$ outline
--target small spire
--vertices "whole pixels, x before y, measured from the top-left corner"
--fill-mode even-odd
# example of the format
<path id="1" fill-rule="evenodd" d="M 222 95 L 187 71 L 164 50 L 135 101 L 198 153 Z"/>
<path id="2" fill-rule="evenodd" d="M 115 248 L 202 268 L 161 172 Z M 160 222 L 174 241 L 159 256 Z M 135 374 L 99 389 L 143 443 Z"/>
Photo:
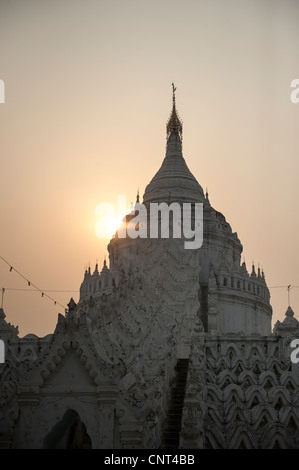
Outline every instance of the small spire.
<path id="1" fill-rule="evenodd" d="M 104 272 L 108 272 L 108 269 L 106 260 L 106 256 L 105 254 L 103 265 L 101 272 L 102 275 Z"/>
<path id="2" fill-rule="evenodd" d="M 291 305 L 290 298 L 290 293 L 291 285 L 289 285 L 287 286 L 288 294 L 288 306 L 290 309 L 290 303 Z"/>
<path id="3" fill-rule="evenodd" d="M 209 196 L 208 192 L 208 188 L 206 186 L 206 189 L 205 198 L 208 205 L 210 205 Z"/>
<path id="4" fill-rule="evenodd" d="M 261 278 L 261 274 L 260 263 L 258 263 L 258 278 Z"/>
<path id="5" fill-rule="evenodd" d="M 135 211 L 140 209 L 140 203 L 139 188 L 138 188 L 136 197 L 136 201 L 133 209 L 133 203 L 132 206 L 132 212 L 133 210 Z"/>
<path id="6" fill-rule="evenodd" d="M 247 273 L 247 269 L 245 259 L 244 257 L 243 260 L 241 267 L 241 271 L 245 276 Z"/>
<path id="7" fill-rule="evenodd" d="M 289 305 L 285 314 L 286 317 L 294 317 L 294 312 L 291 307 L 290 305 Z"/>

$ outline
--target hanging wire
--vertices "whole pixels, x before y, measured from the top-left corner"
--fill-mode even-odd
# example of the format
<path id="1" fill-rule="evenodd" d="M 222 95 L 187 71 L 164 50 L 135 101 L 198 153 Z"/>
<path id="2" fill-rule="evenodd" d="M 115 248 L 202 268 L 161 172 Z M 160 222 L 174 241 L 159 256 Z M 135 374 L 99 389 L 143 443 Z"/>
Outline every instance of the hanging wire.
<path id="1" fill-rule="evenodd" d="M 42 295 L 42 297 L 46 297 L 51 300 L 54 304 L 54 305 L 58 305 L 64 309 L 66 312 L 67 308 L 63 305 L 61 304 L 46 293 L 47 292 L 55 292 L 53 291 L 46 291 L 42 290 L 37 286 L 30 281 L 20 272 L 15 268 L 5 259 L 0 255 L 0 258 L 10 267 L 9 271 L 12 272 L 13 270 L 27 282 L 28 286 L 33 286 L 35 289 L 35 291 L 39 291 Z M 2 288 L 2 306 L 3 304 L 3 298 L 5 290 L 19 290 L 21 289 L 6 288 Z"/>
<path id="2" fill-rule="evenodd" d="M 40 290 L 38 289 L 34 289 L 16 288 L 7 287 L 3 287 L 1 288 L 7 290 L 12 291 L 16 291 L 33 292 L 40 292 Z M 68 293 L 76 293 L 79 291 L 77 290 L 43 290 L 44 294 L 46 292 L 51 292 Z"/>
<path id="3" fill-rule="evenodd" d="M 286 288 L 288 292 L 288 305 L 289 307 L 291 303 L 290 294 L 291 289 L 295 288 L 299 288 L 299 286 L 288 285 L 286 286 L 273 286 L 269 287 L 269 289 L 278 288 Z"/>

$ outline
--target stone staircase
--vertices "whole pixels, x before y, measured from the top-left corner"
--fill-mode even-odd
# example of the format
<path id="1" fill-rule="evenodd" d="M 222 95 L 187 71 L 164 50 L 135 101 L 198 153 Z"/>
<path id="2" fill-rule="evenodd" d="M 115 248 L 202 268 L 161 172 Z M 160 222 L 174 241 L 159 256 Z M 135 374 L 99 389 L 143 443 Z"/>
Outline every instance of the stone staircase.
<path id="1" fill-rule="evenodd" d="M 168 410 L 165 425 L 163 430 L 160 448 L 163 449 L 178 449 L 180 436 L 182 413 L 184 401 L 187 379 L 189 359 L 178 359 L 175 369 L 176 373 L 174 381 L 172 385 Z"/>

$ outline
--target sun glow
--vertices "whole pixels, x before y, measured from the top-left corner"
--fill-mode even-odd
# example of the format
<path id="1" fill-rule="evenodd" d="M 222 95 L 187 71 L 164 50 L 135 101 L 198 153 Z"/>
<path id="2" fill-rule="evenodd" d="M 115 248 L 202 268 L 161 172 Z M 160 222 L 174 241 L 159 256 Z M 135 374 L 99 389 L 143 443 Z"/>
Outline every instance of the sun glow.
<path id="1" fill-rule="evenodd" d="M 99 219 L 95 225 L 95 231 L 98 238 L 108 238 L 108 239 L 112 238 L 115 233 L 120 226 L 122 222 L 124 216 L 117 213 L 113 205 L 108 203 L 101 203 L 96 207 L 95 214 L 101 217 Z"/>

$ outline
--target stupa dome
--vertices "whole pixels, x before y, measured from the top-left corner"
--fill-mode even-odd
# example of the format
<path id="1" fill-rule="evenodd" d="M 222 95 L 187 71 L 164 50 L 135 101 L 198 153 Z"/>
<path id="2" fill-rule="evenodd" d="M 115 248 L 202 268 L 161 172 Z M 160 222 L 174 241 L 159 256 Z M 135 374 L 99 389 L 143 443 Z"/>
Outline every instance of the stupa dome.
<path id="1" fill-rule="evenodd" d="M 182 144 L 181 139 L 178 133 L 172 132 L 168 138 L 167 143 L 166 154 L 161 166 L 158 171 L 147 186 L 143 198 L 143 203 L 146 205 L 153 202 L 165 202 L 169 203 L 176 202 L 186 202 L 193 203 L 205 201 L 203 190 L 189 169 L 182 154 Z"/>

